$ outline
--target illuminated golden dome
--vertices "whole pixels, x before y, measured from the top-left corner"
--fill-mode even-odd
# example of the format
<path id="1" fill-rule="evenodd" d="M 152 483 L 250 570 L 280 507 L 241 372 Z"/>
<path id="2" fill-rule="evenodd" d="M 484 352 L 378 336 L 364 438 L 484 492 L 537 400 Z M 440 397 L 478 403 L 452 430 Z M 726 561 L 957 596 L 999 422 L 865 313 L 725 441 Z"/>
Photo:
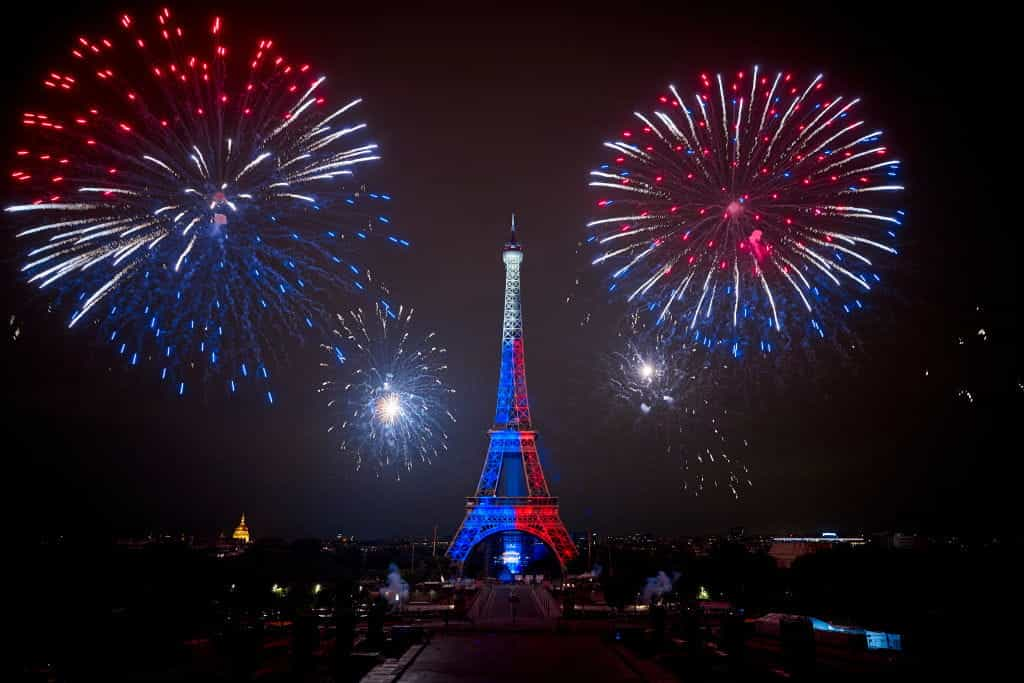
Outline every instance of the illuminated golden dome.
<path id="1" fill-rule="evenodd" d="M 249 529 L 247 527 L 244 513 L 243 512 L 239 523 L 232 535 L 232 539 L 248 543 L 251 541 Z"/>

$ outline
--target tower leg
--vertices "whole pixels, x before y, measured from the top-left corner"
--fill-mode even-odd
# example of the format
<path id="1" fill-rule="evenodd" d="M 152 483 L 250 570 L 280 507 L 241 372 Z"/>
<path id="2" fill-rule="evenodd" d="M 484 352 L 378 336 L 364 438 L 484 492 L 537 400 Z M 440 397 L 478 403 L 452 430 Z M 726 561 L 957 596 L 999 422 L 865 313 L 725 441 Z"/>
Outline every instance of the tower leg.
<path id="1" fill-rule="evenodd" d="M 487 537 L 499 532 L 512 531 L 525 532 L 541 540 L 553 551 L 564 574 L 567 562 L 575 557 L 576 549 L 559 515 L 556 499 L 516 498 L 493 497 L 483 502 L 470 502 L 467 507 L 467 513 L 447 552 L 448 556 L 457 563 L 464 563 L 474 547 Z"/>

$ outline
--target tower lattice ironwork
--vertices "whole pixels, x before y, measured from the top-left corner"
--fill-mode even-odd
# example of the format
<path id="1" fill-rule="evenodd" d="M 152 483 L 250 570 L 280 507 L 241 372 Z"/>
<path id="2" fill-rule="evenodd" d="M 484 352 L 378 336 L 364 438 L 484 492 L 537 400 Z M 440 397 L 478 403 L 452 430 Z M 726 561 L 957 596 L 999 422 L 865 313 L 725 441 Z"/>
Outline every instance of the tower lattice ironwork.
<path id="1" fill-rule="evenodd" d="M 522 311 L 520 291 L 520 265 L 523 259 L 523 250 L 516 237 L 513 216 L 511 238 L 504 246 L 502 257 L 505 267 L 505 287 L 500 370 L 494 423 L 489 432 L 489 447 L 475 495 L 466 499 L 466 514 L 447 552 L 450 557 L 461 565 L 476 545 L 493 534 L 516 531 L 525 532 L 543 541 L 555 554 L 562 567 L 576 555 L 576 549 L 559 515 L 558 500 L 550 494 L 537 451 L 536 432 L 532 428 L 525 373 Z"/>

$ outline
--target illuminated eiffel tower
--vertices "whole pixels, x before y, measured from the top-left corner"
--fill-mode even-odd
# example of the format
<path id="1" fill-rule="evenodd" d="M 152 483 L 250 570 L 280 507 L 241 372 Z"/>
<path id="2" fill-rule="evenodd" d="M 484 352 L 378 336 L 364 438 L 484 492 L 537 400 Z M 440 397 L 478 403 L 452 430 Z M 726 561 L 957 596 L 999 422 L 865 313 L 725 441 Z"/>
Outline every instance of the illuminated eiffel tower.
<path id="1" fill-rule="evenodd" d="M 508 538 L 516 532 L 529 534 L 544 542 L 555 554 L 562 568 L 575 556 L 576 550 L 559 515 L 558 500 L 550 494 L 537 452 L 536 433 L 532 428 L 525 375 L 523 329 L 520 289 L 520 265 L 523 259 L 523 250 L 516 238 L 513 215 L 511 237 L 504 247 L 502 258 L 506 268 L 501 362 L 494 424 L 489 431 L 490 443 L 475 495 L 466 498 L 466 515 L 447 552 L 450 558 L 462 565 L 474 547 L 486 538 L 502 532 Z"/>

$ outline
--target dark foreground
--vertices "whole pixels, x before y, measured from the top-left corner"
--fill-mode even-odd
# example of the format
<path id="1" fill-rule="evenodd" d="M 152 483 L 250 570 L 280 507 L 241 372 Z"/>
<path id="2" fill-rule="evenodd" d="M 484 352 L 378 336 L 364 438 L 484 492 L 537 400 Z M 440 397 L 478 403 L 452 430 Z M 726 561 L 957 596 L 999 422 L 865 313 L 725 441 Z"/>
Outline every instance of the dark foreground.
<path id="1" fill-rule="evenodd" d="M 584 680 L 594 683 L 644 680 L 607 644 L 596 634 L 562 635 L 547 633 L 486 632 L 441 634 L 431 639 L 403 673 L 395 680 L 414 683 L 437 683 L 454 680 L 481 683 L 489 681 Z"/>

